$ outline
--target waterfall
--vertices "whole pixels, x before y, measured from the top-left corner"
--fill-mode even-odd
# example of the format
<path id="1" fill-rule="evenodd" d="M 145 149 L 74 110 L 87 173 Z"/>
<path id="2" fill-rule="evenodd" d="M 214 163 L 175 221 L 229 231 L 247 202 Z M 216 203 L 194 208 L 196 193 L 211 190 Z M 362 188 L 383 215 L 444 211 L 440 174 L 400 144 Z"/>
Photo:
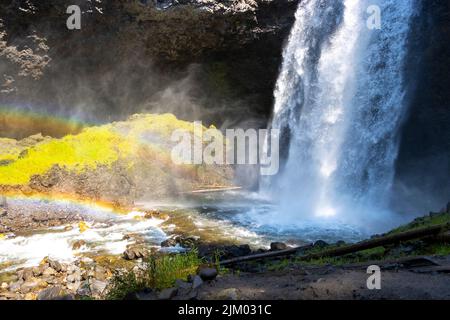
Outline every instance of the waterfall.
<path id="1" fill-rule="evenodd" d="M 271 127 L 281 129 L 282 143 L 286 149 L 285 164 L 280 174 L 271 180 L 267 189 L 279 199 L 287 214 L 292 213 L 292 217 L 307 216 L 347 216 L 352 212 L 362 214 L 386 209 L 395 172 L 395 162 L 398 152 L 399 130 L 406 112 L 405 86 L 403 77 L 407 52 L 407 39 L 416 7 L 415 0 L 302 0 L 296 14 L 296 20 L 283 55 L 283 63 L 276 87 L 274 113 Z M 367 22 L 370 17 L 369 7 L 381 8 L 381 29 L 369 28 Z"/>

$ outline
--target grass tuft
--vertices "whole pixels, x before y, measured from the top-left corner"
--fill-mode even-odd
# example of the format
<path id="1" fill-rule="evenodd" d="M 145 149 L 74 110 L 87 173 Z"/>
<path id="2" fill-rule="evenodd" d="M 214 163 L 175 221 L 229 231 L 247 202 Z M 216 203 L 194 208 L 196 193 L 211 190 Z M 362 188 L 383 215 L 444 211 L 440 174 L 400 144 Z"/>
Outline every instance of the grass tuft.
<path id="1" fill-rule="evenodd" d="M 197 269 L 204 261 L 198 257 L 198 251 L 194 249 L 186 253 L 167 255 L 162 255 L 152 256 L 144 262 L 141 272 L 137 273 L 133 271 L 117 272 L 112 279 L 107 297 L 107 299 L 116 300 L 124 299 L 130 293 L 140 291 L 148 288 L 160 290 L 174 286 L 176 279 L 187 280 L 188 275 L 195 274 Z"/>

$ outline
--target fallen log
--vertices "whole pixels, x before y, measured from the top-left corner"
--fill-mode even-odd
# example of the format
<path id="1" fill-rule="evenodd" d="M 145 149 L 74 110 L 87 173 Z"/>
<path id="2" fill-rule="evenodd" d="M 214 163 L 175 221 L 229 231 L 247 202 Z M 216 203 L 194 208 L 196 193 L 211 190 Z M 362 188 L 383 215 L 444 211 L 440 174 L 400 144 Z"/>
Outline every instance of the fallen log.
<path id="1" fill-rule="evenodd" d="M 240 190 L 243 188 L 241 187 L 215 187 L 208 189 L 204 189 L 194 190 L 186 192 L 182 192 L 179 194 L 192 194 L 211 193 L 220 192 L 231 191 Z"/>
<path id="2" fill-rule="evenodd" d="M 309 260 L 318 259 L 326 257 L 335 257 L 357 252 L 382 246 L 395 244 L 403 241 L 407 241 L 432 236 L 436 236 L 445 231 L 450 229 L 450 223 L 416 229 L 396 234 L 389 235 L 360 242 L 352 245 L 332 249 L 317 253 L 309 254 L 299 258 L 302 260 Z"/>
<path id="3" fill-rule="evenodd" d="M 221 261 L 219 262 L 221 266 L 228 265 L 243 262 L 269 258 L 275 257 L 288 256 L 296 253 L 302 250 L 309 249 L 313 248 L 312 244 L 304 246 L 303 246 L 285 249 L 283 250 L 273 251 L 262 253 L 245 256 L 230 259 Z"/>
<path id="4" fill-rule="evenodd" d="M 309 260 L 318 259 L 326 257 L 335 257 L 357 252 L 382 246 L 395 244 L 403 241 L 407 241 L 431 236 L 435 237 L 444 232 L 450 230 L 450 223 L 416 229 L 396 234 L 388 235 L 377 238 L 367 240 L 350 245 L 331 249 L 316 253 L 308 254 L 299 257 L 300 260 Z M 307 246 L 297 247 L 283 250 L 245 256 L 226 260 L 220 262 L 220 265 L 227 265 L 250 261 L 292 255 L 303 249 L 311 248 L 311 245 Z"/>
<path id="5" fill-rule="evenodd" d="M 450 243 L 450 232 L 446 232 L 442 233 L 436 236 L 435 239 L 436 241 L 441 242 Z"/>

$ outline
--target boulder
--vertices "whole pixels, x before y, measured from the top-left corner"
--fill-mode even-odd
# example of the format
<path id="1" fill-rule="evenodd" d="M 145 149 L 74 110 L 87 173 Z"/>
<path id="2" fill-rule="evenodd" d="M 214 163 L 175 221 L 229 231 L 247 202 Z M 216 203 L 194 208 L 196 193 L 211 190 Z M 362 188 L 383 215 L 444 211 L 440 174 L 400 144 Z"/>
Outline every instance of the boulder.
<path id="1" fill-rule="evenodd" d="M 270 250 L 273 251 L 278 251 L 282 250 L 287 249 L 287 245 L 285 243 L 279 242 L 272 242 L 270 245 Z"/>
<path id="2" fill-rule="evenodd" d="M 217 269 L 215 268 L 207 267 L 203 267 L 198 270 L 198 276 L 204 281 L 211 281 L 215 279 L 217 277 L 218 273 Z"/>

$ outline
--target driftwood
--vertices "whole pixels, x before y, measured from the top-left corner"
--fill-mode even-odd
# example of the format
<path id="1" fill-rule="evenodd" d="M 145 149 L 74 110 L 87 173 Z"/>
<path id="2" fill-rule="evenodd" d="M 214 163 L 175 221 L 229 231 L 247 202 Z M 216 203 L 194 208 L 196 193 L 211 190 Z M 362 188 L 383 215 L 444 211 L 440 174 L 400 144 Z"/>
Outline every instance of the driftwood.
<path id="1" fill-rule="evenodd" d="M 427 237 L 435 237 L 450 229 L 450 223 L 449 223 L 412 230 L 396 234 L 388 235 L 356 243 L 356 244 L 325 250 L 321 252 L 308 254 L 298 258 L 301 260 L 307 260 L 318 259 L 326 257 L 333 257 L 340 256 L 368 249 L 394 244 L 403 241 L 407 241 Z M 221 265 L 228 265 L 243 262 L 291 255 L 312 246 L 303 246 L 282 250 L 252 255 L 225 260 L 220 262 Z"/>
<path id="2" fill-rule="evenodd" d="M 215 188 L 203 189 L 196 190 L 185 192 L 181 192 L 181 194 L 193 194 L 210 193 L 219 192 L 230 191 L 239 190 L 243 188 L 241 187 L 213 187 Z"/>

